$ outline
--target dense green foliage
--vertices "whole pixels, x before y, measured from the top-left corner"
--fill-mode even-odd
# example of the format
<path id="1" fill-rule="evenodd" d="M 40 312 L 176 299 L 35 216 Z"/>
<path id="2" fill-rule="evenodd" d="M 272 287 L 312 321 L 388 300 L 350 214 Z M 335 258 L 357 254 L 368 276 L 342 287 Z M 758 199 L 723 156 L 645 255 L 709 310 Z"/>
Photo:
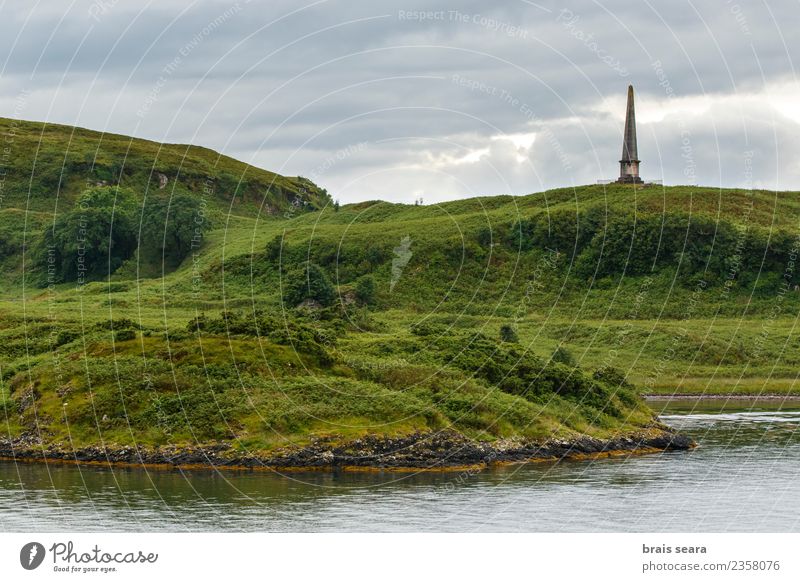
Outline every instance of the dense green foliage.
<path id="1" fill-rule="evenodd" d="M 518 334 L 512 325 L 507 324 L 503 324 L 500 328 L 500 339 L 505 342 L 513 343 L 517 343 L 519 340 Z"/>
<path id="2" fill-rule="evenodd" d="M 578 211 L 564 208 L 542 213 L 513 222 L 507 242 L 509 248 L 530 251 L 536 249 L 554 249 L 570 257 L 576 277 L 584 279 L 652 274 L 666 268 L 678 266 L 681 279 L 690 283 L 700 277 L 712 284 L 730 278 L 750 285 L 757 275 L 765 273 L 784 273 L 788 257 L 799 249 L 796 236 L 784 229 L 772 230 L 750 223 L 698 214 L 693 215 L 682 212 L 666 213 L 633 213 L 626 209 L 611 213 L 604 206 L 589 206 Z M 800 284 L 800 272 L 793 270 L 786 278 L 788 285 Z"/>
<path id="3" fill-rule="evenodd" d="M 84 278 L 91 278 L 114 272 L 125 260 L 132 256 L 136 248 L 136 237 L 134 213 L 135 204 L 133 194 L 127 190 L 108 187 L 95 187 L 85 191 L 72 209 L 58 216 L 51 229 L 45 230 L 39 243 L 38 254 L 38 265 L 43 276 L 56 282 L 71 281 Z"/>
<path id="4" fill-rule="evenodd" d="M 144 255 L 162 260 L 167 265 L 174 266 L 179 265 L 191 252 L 200 248 L 205 234 L 211 229 L 211 221 L 205 215 L 206 210 L 201 200 L 186 194 L 179 194 L 173 197 L 159 196 L 152 200 L 148 200 L 142 213 L 141 226 L 140 250 Z"/>
<path id="5" fill-rule="evenodd" d="M 364 305 L 369 305 L 374 304 L 377 298 L 377 284 L 373 276 L 367 275 L 357 280 L 355 287 L 355 295 L 357 300 Z"/>
<path id="6" fill-rule="evenodd" d="M 325 271 L 317 265 L 311 262 L 306 262 L 288 271 L 286 276 L 283 297 L 289 306 L 296 306 L 305 301 L 312 301 L 324 306 L 331 305 L 335 298 L 336 294 L 334 287 Z"/>
<path id="7" fill-rule="evenodd" d="M 21 247 L 9 225 L 4 225 L 1 231 L 0 229 L 0 260 L 2 260 L 15 257 L 20 252 Z"/>
<path id="8" fill-rule="evenodd" d="M 558 363 L 562 364 L 566 366 L 573 367 L 577 365 L 576 360 L 573 355 L 569 350 L 562 346 L 558 346 L 551 356 L 550 361 L 554 363 Z"/>
<path id="9" fill-rule="evenodd" d="M 173 198 L 159 197 L 149 200 L 140 213 L 134 194 L 128 189 L 109 187 L 93 187 L 83 192 L 73 208 L 66 212 L 58 215 L 52 226 L 39 235 L 37 243 L 37 265 L 42 282 L 46 284 L 106 277 L 114 272 L 139 249 L 140 259 L 169 269 L 179 265 L 189 254 L 192 249 L 197 250 L 202 244 L 204 236 L 211 226 L 200 201 L 185 194 L 179 194 Z"/>

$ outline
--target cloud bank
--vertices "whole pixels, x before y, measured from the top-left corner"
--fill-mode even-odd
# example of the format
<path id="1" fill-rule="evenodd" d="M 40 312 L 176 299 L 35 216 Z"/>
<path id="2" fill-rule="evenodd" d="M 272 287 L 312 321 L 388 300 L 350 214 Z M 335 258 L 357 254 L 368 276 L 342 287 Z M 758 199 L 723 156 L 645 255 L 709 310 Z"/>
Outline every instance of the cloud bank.
<path id="1" fill-rule="evenodd" d="M 617 177 L 626 86 L 636 86 L 642 177 L 671 183 L 800 190 L 800 88 L 794 67 L 800 52 L 791 36 L 797 3 L 771 0 L 760 4 L 670 2 L 537 2 L 506 0 L 496 3 L 463 1 L 452 4 L 377 0 L 366 4 L 332 0 L 301 4 L 285 1 L 128 3 L 116 0 L 72 1 L 3 6 L 0 21 L 0 115 L 64 123 L 163 141 L 204 145 L 273 171 L 311 177 L 343 202 L 376 199 L 409 202 L 422 196 L 427 203 L 484 194 L 521 194 Z"/>

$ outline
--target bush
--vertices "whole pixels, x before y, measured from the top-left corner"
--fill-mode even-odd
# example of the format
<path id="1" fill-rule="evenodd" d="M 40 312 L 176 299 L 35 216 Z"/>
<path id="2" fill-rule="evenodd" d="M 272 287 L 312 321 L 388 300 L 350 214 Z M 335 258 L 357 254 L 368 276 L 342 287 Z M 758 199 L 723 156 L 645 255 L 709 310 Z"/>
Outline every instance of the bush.
<path id="1" fill-rule="evenodd" d="M 576 359 L 574 357 L 571 352 L 562 346 L 559 346 L 553 353 L 550 360 L 555 363 L 562 364 L 566 366 L 573 367 L 577 365 Z"/>
<path id="2" fill-rule="evenodd" d="M 517 343 L 519 340 L 517 333 L 513 326 L 509 324 L 503 324 L 500 328 L 500 337 L 501 341 L 511 343 Z"/>
<path id="3" fill-rule="evenodd" d="M 21 246 L 12 236 L 10 233 L 0 232 L 0 260 L 13 256 L 20 252 Z"/>
<path id="4" fill-rule="evenodd" d="M 423 322 L 417 324 L 410 327 L 410 331 L 413 335 L 421 337 L 434 336 L 442 336 L 446 334 L 449 329 L 445 326 L 440 324 L 423 321 Z"/>
<path id="5" fill-rule="evenodd" d="M 468 336 L 449 336 L 432 341 L 428 340 L 426 347 L 442 364 L 455 367 L 489 383 L 507 393 L 521 396 L 532 401 L 548 400 L 555 394 L 574 402 L 595 416 L 606 414 L 618 417 L 622 412 L 613 401 L 613 391 L 619 398 L 624 391 L 627 398 L 625 405 L 636 406 L 635 394 L 627 388 L 616 388 L 612 391 L 605 382 L 588 376 L 574 364 L 574 358 L 563 348 L 558 358 L 571 360 L 573 364 L 565 364 L 552 358 L 547 364 L 539 358 L 512 345 L 503 344 L 478 333 Z"/>
<path id="6" fill-rule="evenodd" d="M 283 244 L 283 236 L 277 235 L 266 244 L 265 251 L 265 255 L 268 261 L 273 263 L 277 263 L 281 257 Z"/>
<path id="7" fill-rule="evenodd" d="M 244 314 L 239 312 L 226 311 L 218 318 L 211 318 L 205 315 L 201 315 L 189 321 L 186 327 L 186 332 L 192 334 L 200 332 L 228 337 L 234 335 L 258 337 L 283 345 L 291 346 L 298 352 L 315 357 L 320 364 L 325 365 L 331 364 L 333 360 L 326 348 L 335 346 L 338 336 L 345 332 L 345 324 L 341 319 L 330 316 L 331 310 L 320 310 L 313 322 L 305 322 L 301 319 L 292 317 L 286 318 L 267 315 L 262 312 Z M 176 332 L 170 333 L 170 339 L 174 339 Z"/>
<path id="8" fill-rule="evenodd" d="M 377 292 L 377 285 L 373 276 L 367 275 L 358 280 L 355 286 L 355 295 L 357 300 L 364 305 L 369 305 L 375 303 Z"/>
<path id="9" fill-rule="evenodd" d="M 56 338 L 55 345 L 60 346 L 70 343 L 77 339 L 81 335 L 75 331 L 69 330 L 60 330 Z"/>
<path id="10" fill-rule="evenodd" d="M 120 342 L 132 340 L 136 338 L 136 332 L 132 329 L 122 329 L 114 332 L 114 338 L 116 342 Z"/>
<path id="11" fill-rule="evenodd" d="M 157 197 L 148 201 L 142 215 L 140 251 L 146 256 L 163 260 L 165 265 L 176 266 L 187 257 L 192 249 L 200 247 L 204 234 L 212 227 L 206 215 L 203 202 L 194 197 L 184 194 L 179 194 L 171 197 Z"/>
<path id="12" fill-rule="evenodd" d="M 335 289 L 328 276 L 322 268 L 312 262 L 307 262 L 302 266 L 289 271 L 286 276 L 283 291 L 283 299 L 289 306 L 296 306 L 307 300 L 313 300 L 324 306 L 328 306 L 333 303 L 335 296 Z"/>
<path id="13" fill-rule="evenodd" d="M 596 370 L 593 374 L 594 379 L 605 383 L 612 387 L 633 388 L 633 387 L 627 380 L 624 372 L 614 367 L 607 366 Z"/>
<path id="14" fill-rule="evenodd" d="M 52 227 L 45 230 L 36 253 L 36 263 L 43 277 L 43 283 L 73 281 L 83 278 L 93 278 L 110 275 L 127 259 L 133 255 L 136 247 L 136 235 L 134 215 L 135 202 L 131 193 L 124 189 L 109 187 L 96 187 L 84 191 L 73 209 L 59 216 Z"/>
<path id="15" fill-rule="evenodd" d="M 491 227 L 484 227 L 479 229 L 476 236 L 478 244 L 482 247 L 489 247 L 493 244 L 493 240 L 494 236 Z"/>
<path id="16" fill-rule="evenodd" d="M 518 248 L 524 251 L 535 248 L 556 250 L 569 256 L 576 255 L 583 251 L 589 244 L 597 233 L 604 230 L 605 220 L 605 207 L 592 207 L 584 211 L 577 211 L 569 209 L 559 209 L 549 212 L 542 212 L 531 218 L 518 220 L 511 228 L 509 243 L 514 249 Z"/>
<path id="17" fill-rule="evenodd" d="M 770 239 L 770 233 L 751 225 L 746 229 L 729 221 L 723 221 L 702 215 L 689 215 L 674 213 L 656 215 L 624 213 L 609 220 L 607 228 L 598 230 L 577 261 L 576 271 L 583 276 L 610 277 L 622 274 L 639 275 L 651 273 L 665 267 L 680 265 L 681 282 L 687 282 L 700 273 L 705 280 L 713 281 L 732 273 L 746 285 L 753 274 L 771 270 L 782 272 L 789 246 L 787 234 L 779 231 Z M 764 261 L 763 270 L 761 264 L 762 257 Z"/>

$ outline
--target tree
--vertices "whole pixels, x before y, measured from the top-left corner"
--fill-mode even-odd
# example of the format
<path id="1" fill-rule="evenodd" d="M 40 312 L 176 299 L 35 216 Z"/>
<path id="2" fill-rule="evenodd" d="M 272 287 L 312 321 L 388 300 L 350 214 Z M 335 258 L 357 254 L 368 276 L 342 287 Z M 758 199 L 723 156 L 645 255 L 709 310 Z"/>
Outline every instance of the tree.
<path id="1" fill-rule="evenodd" d="M 519 340 L 517 333 L 513 326 L 509 324 L 503 324 L 500 328 L 500 337 L 501 341 L 511 343 L 517 343 Z"/>
<path id="2" fill-rule="evenodd" d="M 281 257 L 283 245 L 283 235 L 277 235 L 268 242 L 265 248 L 265 254 L 268 261 L 277 264 Z"/>
<path id="3" fill-rule="evenodd" d="M 0 230 L 0 260 L 13 256 L 21 251 L 21 244 L 10 228 L 6 232 Z M 11 226 L 7 224 L 2 226 Z"/>
<path id="4" fill-rule="evenodd" d="M 355 295 L 357 300 L 364 305 L 369 305 L 375 303 L 377 292 L 377 285 L 375 279 L 371 275 L 362 276 L 356 283 L 355 288 Z"/>
<path id="5" fill-rule="evenodd" d="M 210 229 L 211 225 L 201 200 L 186 194 L 179 194 L 169 197 L 158 197 L 148 200 L 142 215 L 140 250 L 143 255 L 163 259 L 164 263 L 171 266 L 177 266 L 189 255 L 192 250 L 200 247 L 205 233 Z"/>
<path id="6" fill-rule="evenodd" d="M 286 303 L 291 306 L 296 306 L 306 300 L 313 300 L 324 306 L 332 305 L 335 295 L 335 289 L 328 276 L 322 268 L 311 262 L 307 262 L 302 265 L 288 272 L 286 276 L 283 296 Z"/>
<path id="7" fill-rule="evenodd" d="M 136 247 L 136 239 L 134 215 L 135 203 L 132 193 L 125 189 L 114 187 L 94 187 L 83 192 L 71 210 L 57 217 L 52 227 L 44 232 L 37 253 L 38 266 L 49 282 L 75 281 L 81 278 L 95 278 L 112 274 L 124 261 L 132 256 Z"/>

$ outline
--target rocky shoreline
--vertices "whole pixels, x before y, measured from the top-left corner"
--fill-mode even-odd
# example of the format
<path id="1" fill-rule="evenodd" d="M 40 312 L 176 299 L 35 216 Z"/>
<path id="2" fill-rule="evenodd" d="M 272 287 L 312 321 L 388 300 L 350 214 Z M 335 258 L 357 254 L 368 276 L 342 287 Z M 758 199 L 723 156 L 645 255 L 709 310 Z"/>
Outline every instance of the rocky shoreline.
<path id="1" fill-rule="evenodd" d="M 605 440 L 586 437 L 569 440 L 552 440 L 537 442 L 511 439 L 485 443 L 471 440 L 456 432 L 416 433 L 402 437 L 369 436 L 343 443 L 321 438 L 306 446 L 281 449 L 268 454 L 248 454 L 237 451 L 228 443 L 199 446 L 176 447 L 172 446 L 155 449 L 128 447 L 88 447 L 75 450 L 64 450 L 54 446 L 38 446 L 29 439 L 0 440 L 0 458 L 17 461 L 46 462 L 59 462 L 94 465 L 159 466 L 170 468 L 189 468 L 303 470 L 404 470 L 450 470 L 466 467 L 486 468 L 493 465 L 567 459 L 584 459 L 627 454 L 637 454 L 690 449 L 696 445 L 693 440 L 665 427 L 660 426 L 637 433 Z"/>

